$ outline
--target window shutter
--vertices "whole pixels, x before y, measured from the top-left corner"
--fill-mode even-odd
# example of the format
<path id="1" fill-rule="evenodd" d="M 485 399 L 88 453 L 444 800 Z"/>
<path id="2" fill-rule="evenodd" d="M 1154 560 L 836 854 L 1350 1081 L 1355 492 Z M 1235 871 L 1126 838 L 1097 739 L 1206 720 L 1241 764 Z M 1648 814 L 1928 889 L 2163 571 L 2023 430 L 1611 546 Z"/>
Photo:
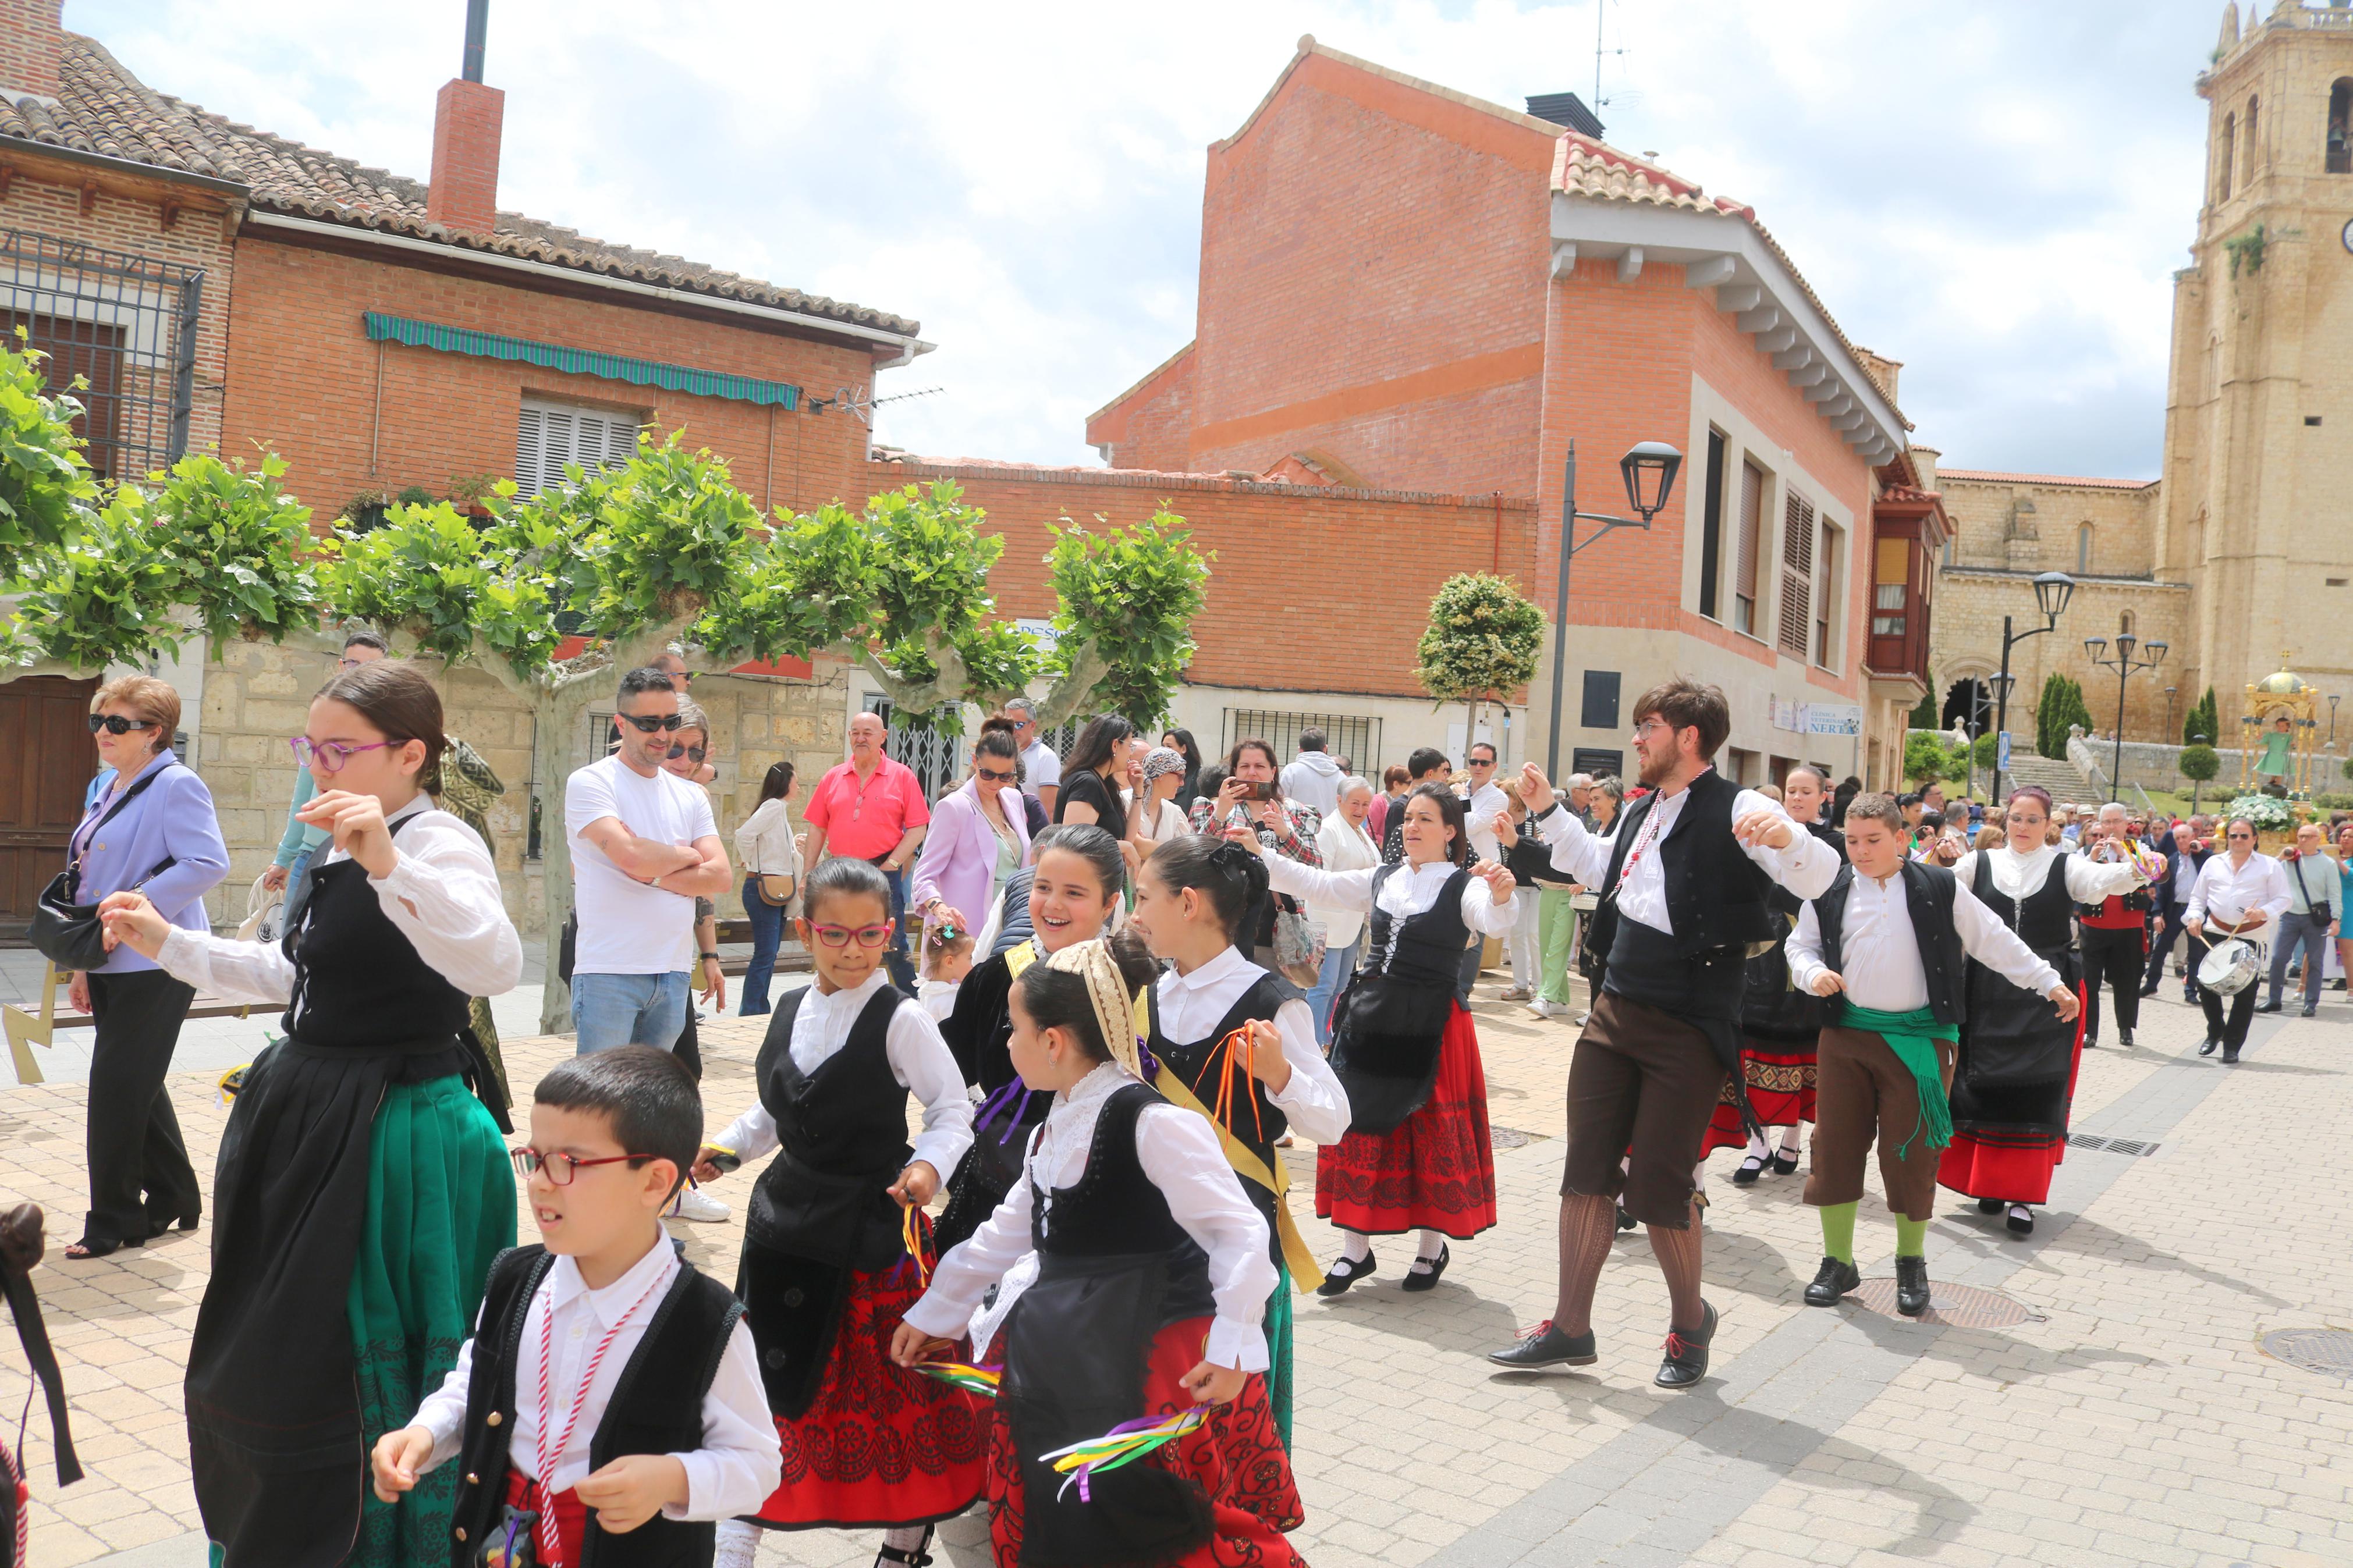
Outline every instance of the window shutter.
<path id="1" fill-rule="evenodd" d="M 1735 573 L 1735 625 L 1736 630 L 1755 636 L 1757 629 L 1755 624 L 1761 533 L 1763 472 L 1753 464 L 1744 461 Z"/>
<path id="2" fill-rule="evenodd" d="M 1778 623 L 1779 647 L 1801 658 L 1808 656 L 1811 617 L 1810 612 L 1814 546 L 1815 516 L 1812 506 L 1792 490 L 1788 494 L 1782 534 L 1782 566 Z"/>
<path id="3" fill-rule="evenodd" d="M 628 416 L 572 405 L 525 401 L 519 415 L 515 478 L 520 496 L 526 498 L 564 482 L 565 466 L 575 464 L 588 471 L 620 466 L 636 455 L 638 423 Z"/>

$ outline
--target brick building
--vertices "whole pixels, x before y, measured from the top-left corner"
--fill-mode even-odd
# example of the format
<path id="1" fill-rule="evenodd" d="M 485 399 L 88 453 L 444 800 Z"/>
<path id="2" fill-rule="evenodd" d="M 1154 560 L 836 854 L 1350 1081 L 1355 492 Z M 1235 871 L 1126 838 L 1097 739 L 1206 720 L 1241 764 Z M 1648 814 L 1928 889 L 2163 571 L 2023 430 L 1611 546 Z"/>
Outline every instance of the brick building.
<path id="1" fill-rule="evenodd" d="M 1620 533 L 1574 564 L 1560 757 L 1623 763 L 1624 700 L 1669 670 L 1719 682 L 1735 702 L 1725 771 L 1746 782 L 1774 777 L 1800 757 L 1882 784 L 1899 764 L 1903 714 L 1926 689 L 1926 623 L 1946 517 L 1911 467 L 1892 364 L 1852 345 L 1753 210 L 1603 142 L 1596 132 L 1502 108 L 1305 40 L 1250 118 L 1208 153 L 1196 339 L 1090 418 L 1088 438 L 1113 466 L 1234 473 L 1317 485 L 1493 497 L 1535 523 L 1482 552 L 1415 532 L 1362 531 L 1343 591 L 1349 615 L 1419 630 L 1428 590 L 1391 568 L 1437 558 L 1446 572 L 1501 563 L 1549 612 L 1556 587 L 1562 467 L 1575 442 L 1583 510 L 1623 510 L 1616 458 L 1639 440 L 1664 440 L 1686 455 L 1682 481 L 1647 534 Z M 1341 711 L 1374 700 L 1413 701 L 1409 666 L 1366 659 L 1288 700 Z M 1513 753 L 1543 754 L 1551 694 L 1547 657 Z"/>

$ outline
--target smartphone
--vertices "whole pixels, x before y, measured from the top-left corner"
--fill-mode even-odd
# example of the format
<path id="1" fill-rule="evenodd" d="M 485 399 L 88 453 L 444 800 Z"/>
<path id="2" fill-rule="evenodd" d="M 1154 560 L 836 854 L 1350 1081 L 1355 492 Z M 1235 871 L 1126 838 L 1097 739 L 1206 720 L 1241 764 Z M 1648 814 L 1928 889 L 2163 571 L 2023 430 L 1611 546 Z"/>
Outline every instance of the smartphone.
<path id="1" fill-rule="evenodd" d="M 739 1153 L 733 1150 L 716 1145 L 706 1145 L 704 1151 L 712 1164 L 722 1173 L 731 1173 L 740 1170 L 743 1162 Z"/>
<path id="2" fill-rule="evenodd" d="M 1252 783 L 1246 782 L 1240 798 L 1261 801 L 1269 801 L 1280 798 L 1280 781 L 1261 781 Z"/>

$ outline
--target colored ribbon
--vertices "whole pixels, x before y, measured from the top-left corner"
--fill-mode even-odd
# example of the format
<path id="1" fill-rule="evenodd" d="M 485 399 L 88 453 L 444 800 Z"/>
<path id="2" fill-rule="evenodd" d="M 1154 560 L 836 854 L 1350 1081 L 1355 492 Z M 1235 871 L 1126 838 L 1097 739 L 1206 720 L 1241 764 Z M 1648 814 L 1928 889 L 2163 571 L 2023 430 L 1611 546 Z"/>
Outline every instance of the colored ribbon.
<path id="1" fill-rule="evenodd" d="M 918 1363 L 914 1368 L 917 1372 L 981 1398 L 994 1399 L 998 1394 L 1002 1373 L 1002 1366 L 984 1366 L 951 1361 Z"/>
<path id="2" fill-rule="evenodd" d="M 1119 1425 L 1101 1437 L 1085 1440 L 1039 1456 L 1039 1459 L 1067 1476 L 1058 1498 L 1076 1484 L 1082 1502 L 1092 1500 L 1088 1483 L 1092 1476 L 1121 1468 L 1205 1425 L 1208 1415 L 1208 1407 L 1197 1407 L 1166 1418 L 1141 1417 Z"/>
<path id="3" fill-rule="evenodd" d="M 908 1258 L 913 1262 L 921 1287 L 928 1288 L 933 1268 L 927 1260 L 932 1228 L 928 1214 L 918 1205 L 909 1203 L 902 1205 L 902 1244 Z"/>

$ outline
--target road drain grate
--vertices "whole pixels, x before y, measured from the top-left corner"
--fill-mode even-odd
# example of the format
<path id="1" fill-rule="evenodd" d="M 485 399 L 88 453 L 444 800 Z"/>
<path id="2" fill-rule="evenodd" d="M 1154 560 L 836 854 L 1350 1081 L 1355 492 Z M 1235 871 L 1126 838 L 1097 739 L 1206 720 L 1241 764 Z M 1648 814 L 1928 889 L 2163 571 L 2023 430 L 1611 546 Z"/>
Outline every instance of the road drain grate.
<path id="1" fill-rule="evenodd" d="M 1546 1135 L 1524 1131 L 1498 1125 L 1491 1125 L 1491 1144 L 1493 1149 L 1504 1150 L 1517 1148 L 1546 1140 Z"/>
<path id="2" fill-rule="evenodd" d="M 2105 1152 L 2137 1157 L 2146 1157 L 2155 1154 L 2161 1146 L 2158 1142 L 2105 1138 L 2075 1132 L 2068 1137 L 2069 1147 Z"/>
<path id="3" fill-rule="evenodd" d="M 2353 1380 L 2353 1333 L 2340 1329 L 2306 1329 L 2278 1330 L 2263 1337 L 2262 1347 L 2270 1356 L 2300 1369 L 2341 1379 Z"/>
<path id="4" fill-rule="evenodd" d="M 2043 1313 L 2001 1292 L 1932 1280 L 1930 1310 L 1916 1318 L 1905 1316 L 1896 1308 L 1896 1282 L 1891 1278 L 1866 1279 L 1846 1298 L 1852 1302 L 1880 1316 L 1904 1321 L 1966 1328 L 1998 1328 L 2046 1321 Z"/>

